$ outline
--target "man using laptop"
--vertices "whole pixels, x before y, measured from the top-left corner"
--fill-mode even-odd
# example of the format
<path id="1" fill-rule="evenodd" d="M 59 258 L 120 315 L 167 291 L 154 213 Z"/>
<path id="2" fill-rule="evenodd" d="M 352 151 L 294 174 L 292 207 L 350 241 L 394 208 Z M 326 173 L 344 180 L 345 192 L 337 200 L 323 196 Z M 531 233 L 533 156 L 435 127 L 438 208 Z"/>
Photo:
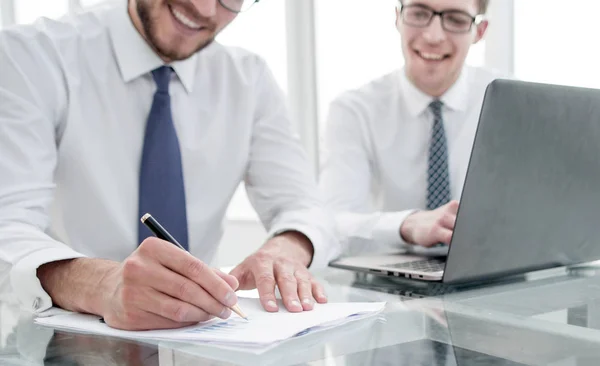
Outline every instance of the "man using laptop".
<path id="1" fill-rule="evenodd" d="M 465 61 L 471 46 L 482 40 L 488 26 L 485 16 L 490 0 L 401 0 L 396 7 L 396 26 L 400 34 L 405 63 L 404 67 L 373 81 L 359 89 L 347 92 L 332 103 L 328 117 L 323 165 L 320 184 L 331 206 L 335 209 L 339 230 L 345 234 L 345 255 L 391 251 L 407 244 L 429 247 L 450 242 L 485 89 L 498 75 L 483 69 L 466 66 Z"/>

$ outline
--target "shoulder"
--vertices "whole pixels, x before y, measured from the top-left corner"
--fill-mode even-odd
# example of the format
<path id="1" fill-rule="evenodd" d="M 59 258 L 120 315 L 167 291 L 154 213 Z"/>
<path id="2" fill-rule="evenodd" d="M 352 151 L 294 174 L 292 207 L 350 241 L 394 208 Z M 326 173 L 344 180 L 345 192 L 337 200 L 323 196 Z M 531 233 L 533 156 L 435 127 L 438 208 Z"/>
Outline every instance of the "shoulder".
<path id="1" fill-rule="evenodd" d="M 499 79 L 510 78 L 509 75 L 498 70 L 490 68 L 481 67 L 465 66 L 468 72 L 469 84 L 477 88 L 485 89 L 493 80 Z"/>
<path id="2" fill-rule="evenodd" d="M 399 70 L 395 70 L 370 81 L 356 88 L 345 91 L 335 98 L 331 105 L 344 106 L 355 110 L 376 109 L 381 106 L 388 105 L 391 101 L 396 99 L 399 91 Z"/>
<path id="3" fill-rule="evenodd" d="M 199 59 L 205 59 L 209 57 L 211 66 L 224 69 L 230 77 L 235 77 L 252 80 L 265 74 L 271 72 L 265 60 L 259 55 L 244 48 L 224 45 L 215 41 L 205 49 L 204 55 Z"/>
<path id="4" fill-rule="evenodd" d="M 31 24 L 11 26 L 0 31 L 0 52 L 5 52 L 17 60 L 31 58 L 38 58 L 47 62 L 62 59 L 68 59 L 69 56 L 77 54 L 81 49 L 94 45 L 95 40 L 102 37 L 107 33 L 104 18 L 105 14 L 101 11 L 97 11 L 72 15 L 57 19 L 40 18 Z"/>

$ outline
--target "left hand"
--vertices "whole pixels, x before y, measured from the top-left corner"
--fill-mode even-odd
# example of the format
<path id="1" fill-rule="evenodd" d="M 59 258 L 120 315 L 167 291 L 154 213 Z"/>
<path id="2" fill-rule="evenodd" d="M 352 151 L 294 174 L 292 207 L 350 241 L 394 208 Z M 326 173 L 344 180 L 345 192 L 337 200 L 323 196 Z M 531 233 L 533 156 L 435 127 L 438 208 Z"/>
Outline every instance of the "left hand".
<path id="1" fill-rule="evenodd" d="M 307 269 L 313 257 L 313 246 L 306 236 L 298 232 L 286 232 L 273 238 L 267 242 L 256 252 L 247 258 L 229 273 L 238 279 L 240 291 L 257 288 L 259 293 L 262 306 L 269 312 L 279 311 L 275 294 L 275 285 L 279 288 L 286 309 L 291 312 L 300 312 L 304 310 L 312 310 L 315 302 L 322 303 L 327 302 L 323 286 L 316 281 Z"/>

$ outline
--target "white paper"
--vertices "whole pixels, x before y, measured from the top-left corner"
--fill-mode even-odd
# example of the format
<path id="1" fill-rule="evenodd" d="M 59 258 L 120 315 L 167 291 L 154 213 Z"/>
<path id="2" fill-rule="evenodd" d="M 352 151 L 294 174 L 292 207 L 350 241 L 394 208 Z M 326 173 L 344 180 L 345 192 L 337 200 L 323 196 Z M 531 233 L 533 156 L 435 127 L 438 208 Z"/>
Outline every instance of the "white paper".
<path id="1" fill-rule="evenodd" d="M 339 303 L 315 304 L 314 310 L 297 313 L 289 313 L 280 303 L 280 310 L 276 313 L 269 313 L 264 310 L 258 299 L 248 298 L 238 298 L 238 304 L 248 317 L 248 322 L 234 314 L 227 320 L 216 319 L 211 321 L 184 328 L 169 330 L 133 331 L 126 331 L 114 329 L 99 321 L 99 317 L 91 315 L 74 313 L 36 319 L 36 323 L 55 328 L 127 338 L 142 339 L 165 340 L 190 341 L 237 347 L 265 347 L 291 338 L 305 335 L 373 315 L 383 310 L 385 303 Z"/>

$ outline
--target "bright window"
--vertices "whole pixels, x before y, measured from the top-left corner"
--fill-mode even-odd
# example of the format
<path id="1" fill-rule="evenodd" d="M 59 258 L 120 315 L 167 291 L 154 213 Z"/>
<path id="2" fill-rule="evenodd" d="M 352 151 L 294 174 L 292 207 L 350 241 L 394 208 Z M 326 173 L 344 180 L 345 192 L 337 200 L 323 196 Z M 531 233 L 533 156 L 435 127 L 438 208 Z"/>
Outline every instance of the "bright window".
<path id="1" fill-rule="evenodd" d="M 224 30 L 218 37 L 218 41 L 227 45 L 238 46 L 256 53 L 265 59 L 282 89 L 287 93 L 287 61 L 285 15 L 285 1 L 281 0 L 260 1 L 247 12 L 240 14 L 229 27 Z M 227 213 L 228 219 L 256 220 L 257 216 L 249 202 L 242 184 L 237 190 L 233 197 Z"/>
<path id="2" fill-rule="evenodd" d="M 40 17 L 57 18 L 67 13 L 69 9 L 68 0 L 17 0 L 14 2 L 15 18 L 16 23 L 22 24 L 31 23 Z"/>
<path id="3" fill-rule="evenodd" d="M 537 82 L 596 88 L 600 88 L 600 74 L 598 70 L 598 60 L 600 56 L 600 50 L 597 46 L 597 36 L 600 32 L 600 24 L 596 18 L 600 10 L 600 1 L 578 0 L 563 1 L 555 0 L 520 0 L 514 2 L 515 12 L 515 76 L 520 79 Z"/>

